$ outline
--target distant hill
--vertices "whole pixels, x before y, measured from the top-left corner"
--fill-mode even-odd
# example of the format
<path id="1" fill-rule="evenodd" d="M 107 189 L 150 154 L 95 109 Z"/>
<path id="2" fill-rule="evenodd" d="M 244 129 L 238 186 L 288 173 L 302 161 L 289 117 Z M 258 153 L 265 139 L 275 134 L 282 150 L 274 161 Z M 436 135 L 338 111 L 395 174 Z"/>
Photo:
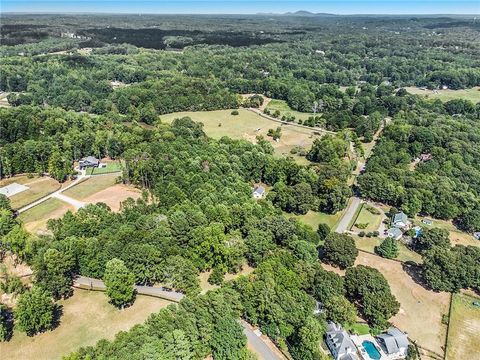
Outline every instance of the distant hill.
<path id="1" fill-rule="evenodd" d="M 304 10 L 300 10 L 295 12 L 288 12 L 283 14 L 285 15 L 304 16 L 310 16 L 308 17 L 319 16 L 337 16 L 337 15 L 329 13 L 314 13 Z"/>

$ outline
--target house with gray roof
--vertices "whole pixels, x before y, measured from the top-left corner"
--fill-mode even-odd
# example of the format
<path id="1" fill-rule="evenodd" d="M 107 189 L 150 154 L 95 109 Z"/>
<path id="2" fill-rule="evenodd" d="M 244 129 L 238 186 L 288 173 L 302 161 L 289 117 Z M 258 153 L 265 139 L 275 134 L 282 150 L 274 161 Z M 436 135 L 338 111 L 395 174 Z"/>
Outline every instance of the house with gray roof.
<path id="1" fill-rule="evenodd" d="M 80 169 L 82 170 L 88 167 L 98 167 L 100 164 L 100 160 L 92 156 L 88 156 L 81 159 L 80 158 L 79 165 Z"/>
<path id="2" fill-rule="evenodd" d="M 409 343 L 407 335 L 395 327 L 390 327 L 386 333 L 381 334 L 376 337 L 379 344 L 384 352 L 392 358 L 399 359 L 403 358 L 407 356 L 408 348 Z"/>
<path id="3" fill-rule="evenodd" d="M 399 212 L 395 214 L 392 220 L 392 225 L 395 227 L 404 229 L 409 227 L 411 223 L 408 219 L 407 215 L 403 212 Z"/>
<path id="4" fill-rule="evenodd" d="M 328 322 L 327 327 L 325 338 L 326 344 L 332 355 L 335 360 L 359 360 L 357 353 L 357 349 L 350 336 L 340 325 L 333 322 Z"/>
<path id="5" fill-rule="evenodd" d="M 265 195 L 265 189 L 264 187 L 259 185 L 260 186 L 256 186 L 253 191 L 253 197 L 256 199 L 260 199 L 264 197 Z"/>
<path id="6" fill-rule="evenodd" d="M 403 235 L 402 231 L 398 228 L 394 227 L 387 230 L 387 236 L 396 240 L 399 240 Z"/>

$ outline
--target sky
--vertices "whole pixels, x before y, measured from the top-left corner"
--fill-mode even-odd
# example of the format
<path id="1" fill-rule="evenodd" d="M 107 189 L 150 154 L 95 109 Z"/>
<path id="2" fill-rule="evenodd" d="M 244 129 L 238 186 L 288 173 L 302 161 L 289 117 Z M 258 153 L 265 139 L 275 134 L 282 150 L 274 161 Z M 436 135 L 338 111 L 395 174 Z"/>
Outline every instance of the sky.
<path id="1" fill-rule="evenodd" d="M 182 13 L 193 14 L 250 14 L 262 12 L 275 13 L 293 12 L 299 10 L 305 10 L 313 12 L 344 14 L 480 14 L 480 0 L 421 0 L 417 1 L 405 0 L 338 0 L 334 1 L 326 0 L 228 0 L 176 0 L 171 1 L 157 0 L 138 1 L 126 0 L 52 0 L 48 1 L 40 0 L 0 0 L 0 12 L 53 13 L 92 13 L 96 12 L 109 13 L 143 13 L 178 14 Z"/>

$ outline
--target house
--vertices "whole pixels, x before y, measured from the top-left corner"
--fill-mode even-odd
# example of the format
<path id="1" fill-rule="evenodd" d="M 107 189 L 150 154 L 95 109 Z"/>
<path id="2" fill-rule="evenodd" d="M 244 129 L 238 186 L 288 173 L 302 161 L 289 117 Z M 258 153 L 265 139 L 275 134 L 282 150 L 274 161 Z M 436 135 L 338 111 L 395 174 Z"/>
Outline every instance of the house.
<path id="1" fill-rule="evenodd" d="M 409 343 L 407 335 L 395 327 L 390 327 L 386 333 L 377 336 L 377 340 L 382 349 L 385 353 L 389 355 L 389 358 L 393 358 L 398 359 L 403 358 L 407 356 L 408 348 Z"/>
<path id="2" fill-rule="evenodd" d="M 79 166 L 81 170 L 82 170 L 89 167 L 98 167 L 100 163 L 100 161 L 96 158 L 92 156 L 82 158 L 79 162 Z"/>
<path id="3" fill-rule="evenodd" d="M 400 228 L 407 228 L 411 224 L 407 216 L 404 212 L 400 212 L 396 214 L 395 214 L 392 221 L 392 225 L 395 227 Z"/>
<path id="4" fill-rule="evenodd" d="M 256 186 L 253 191 L 253 197 L 256 199 L 260 199 L 264 197 L 265 195 L 265 188 L 261 186 Z"/>
<path id="5" fill-rule="evenodd" d="M 476 240 L 480 240 L 480 232 L 474 232 L 473 235 Z"/>
<path id="6" fill-rule="evenodd" d="M 398 228 L 394 227 L 387 230 L 387 236 L 396 240 L 399 240 L 403 235 L 402 231 Z"/>
<path id="7" fill-rule="evenodd" d="M 420 155 L 420 159 L 423 163 L 424 162 L 431 160 L 433 158 L 431 154 L 427 153 L 425 153 Z"/>
<path id="8" fill-rule="evenodd" d="M 328 322 L 327 327 L 325 338 L 326 344 L 332 355 L 335 360 L 358 360 L 357 349 L 355 345 L 351 339 L 348 333 L 338 324 L 332 322 Z"/>
<path id="9" fill-rule="evenodd" d="M 423 220 L 422 218 L 422 223 L 429 226 L 433 225 L 433 220 L 425 218 Z"/>

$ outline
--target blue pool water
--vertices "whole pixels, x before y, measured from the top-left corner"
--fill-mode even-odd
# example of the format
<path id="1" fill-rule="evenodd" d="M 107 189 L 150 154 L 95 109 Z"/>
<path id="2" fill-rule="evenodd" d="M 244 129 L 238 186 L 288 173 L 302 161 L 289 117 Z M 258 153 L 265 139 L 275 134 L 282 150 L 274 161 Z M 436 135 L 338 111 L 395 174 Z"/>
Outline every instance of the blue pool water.
<path id="1" fill-rule="evenodd" d="M 377 349 L 376 348 L 374 344 L 370 341 L 365 340 L 365 341 L 362 342 L 362 345 L 368 354 L 371 359 L 375 359 L 376 360 L 381 359 L 381 355 Z"/>

